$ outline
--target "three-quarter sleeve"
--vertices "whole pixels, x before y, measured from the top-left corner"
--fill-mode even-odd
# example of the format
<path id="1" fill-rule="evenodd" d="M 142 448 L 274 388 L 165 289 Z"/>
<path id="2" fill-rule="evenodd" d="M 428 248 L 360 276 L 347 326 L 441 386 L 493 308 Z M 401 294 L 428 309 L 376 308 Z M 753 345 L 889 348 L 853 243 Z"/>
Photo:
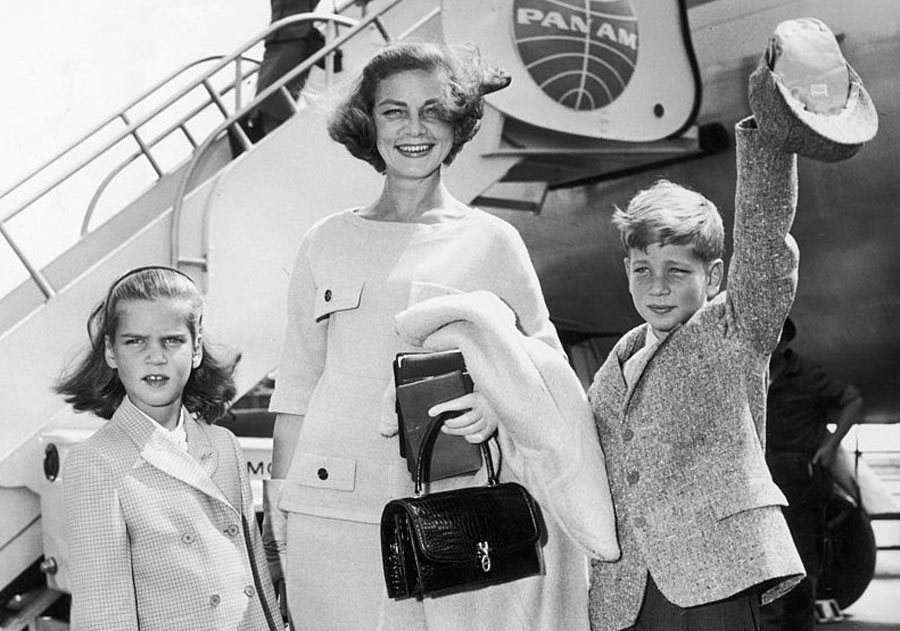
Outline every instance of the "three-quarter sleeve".
<path id="1" fill-rule="evenodd" d="M 537 274 L 526 246 L 520 234 L 510 225 L 508 229 L 503 231 L 502 243 L 498 245 L 497 252 L 502 257 L 500 269 L 505 270 L 501 283 L 501 288 L 498 295 L 511 307 L 517 318 L 517 326 L 527 336 L 541 340 L 550 346 L 562 352 L 562 347 L 555 328 L 551 321 Z"/>
<path id="2" fill-rule="evenodd" d="M 311 240 L 308 234 L 301 244 L 291 276 L 287 302 L 287 322 L 283 338 L 282 347 L 274 389 L 269 408 L 272 412 L 297 415 L 304 415 L 311 395 L 324 367 L 326 349 L 327 319 L 317 322 L 314 316 L 314 308 L 316 288 L 310 261 Z"/>

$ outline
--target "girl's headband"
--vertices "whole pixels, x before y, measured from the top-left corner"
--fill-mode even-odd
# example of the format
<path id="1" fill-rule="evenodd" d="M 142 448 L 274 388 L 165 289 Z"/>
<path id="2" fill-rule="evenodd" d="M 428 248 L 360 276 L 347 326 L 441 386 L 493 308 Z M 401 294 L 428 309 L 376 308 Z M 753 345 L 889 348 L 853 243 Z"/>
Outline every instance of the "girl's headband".
<path id="1" fill-rule="evenodd" d="M 176 268 L 162 265 L 148 265 L 135 268 L 123 274 L 114 281 L 110 286 L 105 303 L 108 303 L 116 287 L 123 281 L 129 277 L 147 271 L 156 270 L 173 272 L 182 276 L 190 281 L 192 285 L 196 286 L 195 281 L 186 273 Z"/>
<path id="2" fill-rule="evenodd" d="M 102 308 L 104 312 L 104 316 L 108 318 L 109 312 L 109 304 L 115 289 L 126 279 L 134 275 L 147 271 L 155 270 L 172 272 L 184 277 L 196 288 L 195 281 L 186 273 L 176 268 L 163 265 L 148 265 L 135 268 L 123 274 L 114 281 L 110 286 L 105 300 L 98 308 Z"/>

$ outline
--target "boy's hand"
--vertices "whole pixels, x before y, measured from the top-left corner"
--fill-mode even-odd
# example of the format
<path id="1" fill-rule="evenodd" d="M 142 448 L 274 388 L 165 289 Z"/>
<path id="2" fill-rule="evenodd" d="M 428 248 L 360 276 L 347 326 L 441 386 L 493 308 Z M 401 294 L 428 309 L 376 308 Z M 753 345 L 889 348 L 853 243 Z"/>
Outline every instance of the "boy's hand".
<path id="1" fill-rule="evenodd" d="M 429 409 L 429 416 L 436 417 L 445 412 L 458 411 L 463 411 L 461 415 L 446 419 L 441 431 L 447 434 L 462 436 L 469 442 L 475 444 L 483 443 L 491 437 L 497 429 L 498 425 L 497 416 L 485 398 L 479 391 L 475 391 L 452 400 L 436 405 Z"/>

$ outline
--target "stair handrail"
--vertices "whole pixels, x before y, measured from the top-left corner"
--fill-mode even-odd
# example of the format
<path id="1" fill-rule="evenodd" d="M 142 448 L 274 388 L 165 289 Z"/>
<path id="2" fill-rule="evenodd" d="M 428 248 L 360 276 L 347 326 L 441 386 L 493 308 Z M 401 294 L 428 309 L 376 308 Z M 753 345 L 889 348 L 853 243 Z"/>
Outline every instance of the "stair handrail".
<path id="1" fill-rule="evenodd" d="M 90 221 L 99 198 L 110 181 L 123 169 L 136 159 L 145 156 L 159 179 L 164 175 L 149 151 L 152 147 L 180 127 L 193 149 L 198 145 L 184 124 L 198 112 L 215 102 L 223 114 L 227 114 L 221 99 L 228 91 L 235 90 L 236 109 L 240 107 L 242 82 L 258 71 L 260 61 L 240 55 L 217 55 L 190 62 L 162 79 L 44 163 L 34 169 L 0 194 L 0 201 L 30 181 L 114 122 L 121 119 L 126 123 L 126 129 L 104 143 L 86 158 L 42 187 L 28 199 L 0 217 L 0 234 L 47 301 L 58 293 L 46 276 L 30 259 L 8 230 L 6 224 L 40 199 L 129 136 L 133 136 L 140 150 L 115 168 L 101 183 L 90 201 L 82 222 L 79 240 L 87 234 Z M 210 78 L 232 61 L 235 61 L 235 80 L 220 91 L 212 90 L 210 84 L 206 85 L 210 98 L 178 122 L 182 124 L 171 127 L 148 144 L 141 139 L 137 132 L 139 128 Z M 147 99 L 195 66 L 215 60 L 223 60 L 201 78 L 167 99 L 161 106 L 133 122 L 128 119 L 127 112 Z M 359 5 L 364 14 L 369 0 L 335 0 L 334 11 L 339 14 L 352 6 Z M 246 74 L 240 69 L 243 61 L 252 62 L 253 66 Z M 332 63 L 330 59 L 326 62 L 326 72 L 331 73 Z M 238 140 L 247 140 L 238 127 Z M 376 20 L 376 27 L 383 32 L 383 26 Z"/>
<path id="2" fill-rule="evenodd" d="M 242 145 L 247 149 L 253 146 L 241 127 L 234 124 L 279 90 L 287 95 L 286 84 L 310 69 L 319 61 L 325 59 L 346 42 L 373 23 L 384 39 L 389 43 L 392 38 L 381 21 L 381 16 L 405 0 L 390 0 L 383 5 L 356 21 L 337 14 L 304 13 L 288 17 L 273 23 L 266 29 L 237 50 L 243 52 L 271 33 L 289 24 L 306 21 L 325 22 L 330 25 L 352 26 L 343 35 L 326 41 L 326 45 L 260 92 L 248 103 L 232 114 L 216 127 L 193 153 L 189 163 L 181 175 L 173 202 L 170 241 L 170 264 L 175 267 L 184 264 L 198 265 L 204 273 L 208 266 L 209 238 L 208 205 L 204 212 L 202 223 L 202 258 L 185 258 L 180 256 L 180 229 L 183 212 L 183 205 L 188 183 L 201 158 L 219 135 L 232 126 Z M 289 105 L 295 114 L 298 105 L 289 97 Z"/>
<path id="3" fill-rule="evenodd" d="M 199 59 L 185 64 L 143 92 L 134 99 L 67 146 L 47 161 L 36 167 L 7 189 L 0 193 L 1 200 L 22 186 L 43 171 L 89 139 L 114 121 L 121 118 L 123 112 L 130 110 L 192 68 L 207 62 L 222 59 L 225 55 L 215 55 Z M 5 222 L 20 213 L 29 202 L 21 204 L 22 208 L 18 208 L 8 213 L 1 220 Z M 245 57 L 244 60 L 259 64 L 257 60 Z"/>
<path id="4" fill-rule="evenodd" d="M 186 123 L 202 112 L 208 106 L 214 103 L 218 105 L 220 112 L 227 116 L 226 112 L 221 103 L 216 103 L 216 98 L 211 95 L 209 99 L 201 101 L 176 121 L 165 128 L 146 144 L 152 147 L 160 142 L 176 130 L 180 129 L 194 151 L 198 148 L 198 142 L 187 128 Z M 89 203 L 82 222 L 80 237 L 85 236 L 89 231 L 90 222 L 100 198 L 111 181 L 128 166 L 144 154 L 142 144 L 138 150 L 126 158 L 109 173 L 102 181 L 93 195 Z M 259 72 L 260 65 L 258 61 L 247 56 L 242 59 L 251 61 L 256 65 L 245 74 L 236 71 L 238 81 L 217 91 L 220 97 L 224 96 L 230 90 L 235 90 L 236 109 L 241 101 L 240 89 L 242 81 Z M 241 61 L 242 57 L 235 60 L 238 65 Z M 161 172 L 157 169 L 157 176 L 161 177 Z"/>
<path id="5" fill-rule="evenodd" d="M 137 151 L 125 159 L 106 176 L 90 200 L 87 210 L 83 219 L 80 236 L 88 234 L 90 222 L 99 200 L 106 188 L 119 173 L 141 156 L 141 152 Z M 239 56 L 235 59 L 238 66 L 237 77 L 233 86 L 235 91 L 235 109 L 239 109 L 241 101 L 240 94 L 242 81 L 259 72 L 260 61 L 251 60 L 257 65 L 243 76 L 238 69 L 242 59 L 251 59 Z M 179 126 L 195 152 L 199 145 L 184 125 L 184 121 L 180 121 L 167 128 L 154 139 L 154 143 L 166 137 Z M 339 2 L 335 1 L 333 9 L 335 14 L 340 14 L 354 5 L 361 5 L 361 9 L 364 13 L 369 0 L 343 0 Z M 243 132 L 238 132 L 236 126 L 234 132 L 237 140 L 245 150 L 249 149 L 249 140 Z M 188 120 L 203 110 L 211 101 L 203 101 L 183 117 Z M 267 34 L 263 39 L 273 32 L 288 24 L 304 20 L 286 20 L 278 26 L 266 29 Z M 326 72 L 329 78 L 333 71 L 333 62 L 331 57 L 326 57 Z M 293 104 L 292 98 L 284 85 L 283 95 Z M 379 30 L 384 33 L 383 27 L 376 21 Z M 221 96 L 232 86 L 228 86 L 225 90 L 219 92 Z"/>
<path id="6" fill-rule="evenodd" d="M 209 89 L 208 79 L 233 61 L 236 65 L 236 80 L 221 91 L 212 88 L 218 98 L 235 89 L 236 98 L 240 99 L 240 82 L 258 71 L 258 61 L 249 57 L 214 55 L 187 63 L 158 82 L 56 154 L 49 160 L 31 171 L 0 194 L 2 200 L 77 148 L 83 145 L 116 120 L 125 121 L 126 127 L 48 183 L 44 185 L 24 201 L 19 203 L 0 218 L 0 233 L 10 246 L 12 250 L 47 300 L 58 293 L 43 273 L 31 261 L 6 228 L 7 223 L 129 136 L 133 136 L 139 147 L 136 157 L 146 157 L 159 178 L 164 174 L 151 153 L 153 146 L 180 127 L 193 147 L 197 143 L 183 125 L 197 113 L 193 110 L 189 116 L 184 116 L 166 132 L 159 135 L 149 143 L 143 140 L 138 133 L 139 129 L 206 80 Z M 219 60 L 212 70 L 207 71 L 200 80 L 188 85 L 169 97 L 160 105 L 133 121 L 128 117 L 128 112 L 196 66 Z M 255 65 L 247 74 L 241 71 L 242 62 L 250 62 Z M 211 95 L 210 100 L 204 102 L 200 110 L 217 100 Z"/>

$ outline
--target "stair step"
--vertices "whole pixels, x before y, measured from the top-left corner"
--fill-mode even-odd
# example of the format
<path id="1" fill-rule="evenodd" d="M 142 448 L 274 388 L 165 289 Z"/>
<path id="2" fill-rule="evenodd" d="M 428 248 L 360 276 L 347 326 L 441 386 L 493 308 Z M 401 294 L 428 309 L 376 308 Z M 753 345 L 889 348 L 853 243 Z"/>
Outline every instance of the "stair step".
<path id="1" fill-rule="evenodd" d="M 499 208 L 532 212 L 536 214 L 540 212 L 548 190 L 548 181 L 502 181 L 494 184 L 472 201 L 473 205 L 494 208 Z"/>

